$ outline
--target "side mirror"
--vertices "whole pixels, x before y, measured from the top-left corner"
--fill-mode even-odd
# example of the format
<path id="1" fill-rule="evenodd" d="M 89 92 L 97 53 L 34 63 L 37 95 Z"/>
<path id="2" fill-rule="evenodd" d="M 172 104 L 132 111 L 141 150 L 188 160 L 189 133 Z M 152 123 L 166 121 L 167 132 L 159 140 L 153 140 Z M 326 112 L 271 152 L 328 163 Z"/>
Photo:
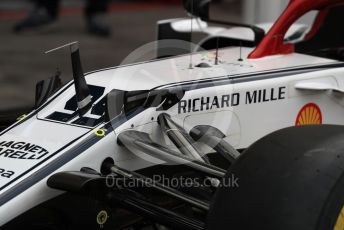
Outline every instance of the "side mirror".
<path id="1" fill-rule="evenodd" d="M 37 83 L 36 85 L 35 104 L 35 108 L 37 108 L 43 104 L 50 96 L 54 94 L 57 90 L 61 88 L 62 84 L 62 82 L 59 76 L 60 76 L 60 72 L 57 72 L 55 76 L 50 78 L 46 80 L 43 80 Z"/>
<path id="2" fill-rule="evenodd" d="M 106 105 L 105 115 L 105 119 L 106 121 L 110 121 L 114 118 L 121 114 L 124 109 L 125 91 L 117 90 L 115 89 L 108 93 L 107 97 L 106 95 L 106 100 L 105 107 Z"/>
<path id="3" fill-rule="evenodd" d="M 211 0 L 183 0 L 183 5 L 186 11 L 191 14 L 195 16 L 200 18 L 205 21 L 209 19 L 209 12 L 210 4 Z"/>

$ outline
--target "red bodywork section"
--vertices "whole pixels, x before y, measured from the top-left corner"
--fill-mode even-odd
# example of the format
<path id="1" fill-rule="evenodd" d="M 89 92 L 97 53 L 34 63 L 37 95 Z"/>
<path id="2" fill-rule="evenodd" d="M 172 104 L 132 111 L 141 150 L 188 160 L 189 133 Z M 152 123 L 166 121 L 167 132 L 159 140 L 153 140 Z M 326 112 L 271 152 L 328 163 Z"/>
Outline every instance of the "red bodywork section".
<path id="1" fill-rule="evenodd" d="M 247 57 L 251 59 L 261 58 L 266 56 L 282 54 L 286 54 L 293 53 L 295 49 L 293 44 L 288 43 L 284 43 L 284 39 L 285 35 L 290 27 L 301 17 L 307 13 L 313 10 L 320 10 L 320 11 L 309 34 L 307 35 L 307 39 L 314 35 L 321 25 L 323 20 L 327 13 L 329 8 L 335 5 L 340 3 L 344 3 L 344 0 L 291 0 L 289 4 L 285 10 L 267 34 L 252 53 Z"/>

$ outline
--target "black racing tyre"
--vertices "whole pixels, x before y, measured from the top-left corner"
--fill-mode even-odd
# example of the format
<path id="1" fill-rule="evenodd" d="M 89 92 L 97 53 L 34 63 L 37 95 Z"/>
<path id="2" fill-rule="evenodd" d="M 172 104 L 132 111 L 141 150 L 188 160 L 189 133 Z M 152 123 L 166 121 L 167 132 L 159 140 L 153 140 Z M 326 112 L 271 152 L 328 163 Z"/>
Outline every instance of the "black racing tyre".
<path id="1" fill-rule="evenodd" d="M 258 141 L 245 151 L 243 155 L 231 166 L 226 175 L 226 179 L 238 177 L 237 186 L 231 186 L 230 182 L 219 188 L 214 197 L 206 222 L 207 229 L 215 230 L 232 229 L 296 230 L 344 230 L 344 212 L 343 208 L 344 202 L 344 126 L 335 126 L 325 125 L 323 126 L 308 126 L 288 128 L 271 134 Z"/>

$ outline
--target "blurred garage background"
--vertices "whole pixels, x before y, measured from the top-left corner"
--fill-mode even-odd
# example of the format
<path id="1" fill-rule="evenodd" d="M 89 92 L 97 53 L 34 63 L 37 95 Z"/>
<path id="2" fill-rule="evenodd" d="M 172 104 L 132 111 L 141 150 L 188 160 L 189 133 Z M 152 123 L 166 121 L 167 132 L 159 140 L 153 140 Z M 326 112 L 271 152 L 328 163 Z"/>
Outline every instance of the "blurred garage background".
<path id="1" fill-rule="evenodd" d="M 27 15 L 32 9 L 32 3 L 28 0 L 0 0 L 0 114 L 0 119 L 5 120 L 12 116 L 26 112 L 31 109 L 34 103 L 35 91 L 35 85 L 40 80 L 46 79 L 54 75 L 57 68 L 61 71 L 61 78 L 65 82 L 71 79 L 71 68 L 68 50 L 61 51 L 47 55 L 42 54 L 47 50 L 72 41 L 79 41 L 81 45 L 81 52 L 84 70 L 88 71 L 118 65 L 130 52 L 147 43 L 156 40 L 156 20 L 187 16 L 182 7 L 181 0 L 111 0 L 109 9 L 108 20 L 112 33 L 109 37 L 95 36 L 86 32 L 83 11 L 84 0 L 62 0 L 59 20 L 50 25 L 19 33 L 13 31 L 13 26 Z M 287 0 L 213 0 L 211 11 L 211 16 L 224 20 L 251 23 L 263 22 L 275 20 L 287 3 Z"/>

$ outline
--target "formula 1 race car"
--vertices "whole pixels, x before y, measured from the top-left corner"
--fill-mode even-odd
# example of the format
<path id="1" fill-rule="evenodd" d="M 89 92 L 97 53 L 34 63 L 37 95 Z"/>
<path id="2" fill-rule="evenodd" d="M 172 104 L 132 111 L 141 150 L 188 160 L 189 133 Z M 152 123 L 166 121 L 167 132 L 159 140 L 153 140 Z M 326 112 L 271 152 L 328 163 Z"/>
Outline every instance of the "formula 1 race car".
<path id="1" fill-rule="evenodd" d="M 0 229 L 185 229 L 191 230 L 214 229 L 268 229 L 281 230 L 300 229 L 305 230 L 344 229 L 344 65 L 343 61 L 344 31 L 340 25 L 344 16 L 343 0 L 291 0 L 287 8 L 269 31 L 258 39 L 255 47 L 240 45 L 100 70 L 85 74 L 82 69 L 78 43 L 74 42 L 58 48 L 70 47 L 74 81 L 62 86 L 58 76 L 37 84 L 35 109 L 1 132 L 0 141 Z M 314 10 L 319 11 L 312 27 L 301 40 L 287 41 L 285 37 L 288 30 L 302 15 Z M 204 12 L 204 1 L 186 0 L 183 4 L 194 12 Z"/>

